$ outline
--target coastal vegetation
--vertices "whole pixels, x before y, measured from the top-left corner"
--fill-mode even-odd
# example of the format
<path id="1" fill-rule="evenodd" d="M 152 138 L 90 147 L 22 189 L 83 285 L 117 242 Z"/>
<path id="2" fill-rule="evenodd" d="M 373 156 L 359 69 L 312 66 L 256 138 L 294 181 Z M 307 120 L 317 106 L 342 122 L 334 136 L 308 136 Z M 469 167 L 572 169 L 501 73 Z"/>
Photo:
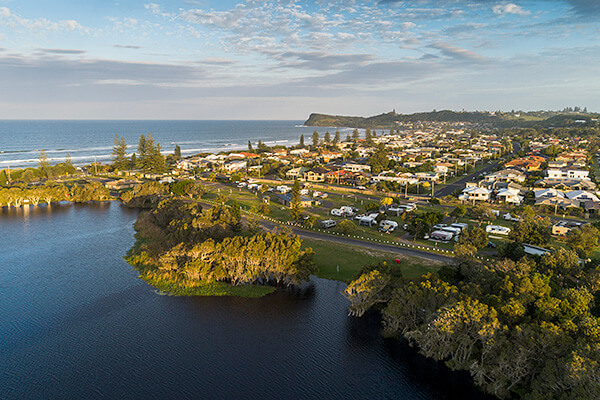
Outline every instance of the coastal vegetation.
<path id="1" fill-rule="evenodd" d="M 517 397 L 531 399 L 597 399 L 600 395 L 600 364 L 600 309 L 597 304 L 600 297 L 600 269 L 594 265 L 582 265 L 575 252 L 562 248 L 540 257 L 523 257 L 517 261 L 506 259 L 484 264 L 466 252 L 457 255 L 454 263 L 443 268 L 437 273 L 430 273 L 416 279 L 402 278 L 386 265 L 368 267 L 347 287 L 345 294 L 351 304 L 349 310 L 350 315 L 362 316 L 371 308 L 380 310 L 385 335 L 402 336 L 426 356 L 446 363 L 451 369 L 469 371 L 476 385 L 486 392 L 501 398 Z"/>
<path id="2" fill-rule="evenodd" d="M 275 233 L 258 233 L 245 230 L 241 218 L 239 206 L 221 204 L 205 210 L 198 203 L 172 198 L 161 201 L 154 209 L 142 213 L 135 225 L 137 242 L 127 255 L 127 261 L 139 270 L 142 278 L 161 289 L 174 293 L 199 294 L 243 295 L 247 293 L 252 296 L 271 292 L 273 286 L 285 286 L 298 285 L 307 280 L 316 269 L 311 248 L 302 249 L 301 239 L 287 232 Z M 269 289 L 250 288 L 262 284 Z"/>

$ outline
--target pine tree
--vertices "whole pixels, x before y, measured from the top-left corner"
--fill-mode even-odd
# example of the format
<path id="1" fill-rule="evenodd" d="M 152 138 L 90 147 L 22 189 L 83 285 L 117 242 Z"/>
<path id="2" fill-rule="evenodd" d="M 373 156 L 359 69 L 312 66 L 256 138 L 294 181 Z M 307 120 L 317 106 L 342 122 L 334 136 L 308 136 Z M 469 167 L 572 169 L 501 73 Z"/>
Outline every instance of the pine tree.
<path id="1" fill-rule="evenodd" d="M 371 131 L 368 127 L 365 132 L 365 141 L 367 145 L 371 145 L 372 143 L 372 138 Z"/>
<path id="2" fill-rule="evenodd" d="M 174 158 L 177 160 L 181 159 L 181 149 L 179 145 L 176 145 L 174 149 Z"/>
<path id="3" fill-rule="evenodd" d="M 300 138 L 299 146 L 300 148 L 304 148 L 305 146 L 304 139 L 304 135 L 302 134 Z"/>
<path id="4" fill-rule="evenodd" d="M 341 138 L 340 140 L 340 134 L 339 130 L 336 130 L 334 138 L 334 145 L 336 145 L 340 142 Z"/>
<path id="5" fill-rule="evenodd" d="M 136 167 L 141 170 L 144 170 L 145 165 L 144 164 L 147 157 L 146 150 L 146 139 L 144 134 L 143 133 L 140 137 L 137 150 L 138 157 L 136 159 Z"/>
<path id="6" fill-rule="evenodd" d="M 126 155 L 127 149 L 127 145 L 124 138 L 119 138 L 118 133 L 115 137 L 114 144 L 112 151 L 113 159 L 113 165 L 115 169 L 119 170 L 123 170 L 127 168 L 128 161 Z"/>
<path id="7" fill-rule="evenodd" d="M 70 153 L 66 153 L 65 161 L 65 165 L 68 167 L 73 167 L 73 166 L 71 158 Z"/>
<path id="8" fill-rule="evenodd" d="M 312 145 L 313 149 L 316 149 L 319 145 L 319 135 L 317 131 L 316 130 L 313 132 L 312 139 Z"/>
<path id="9" fill-rule="evenodd" d="M 357 141 L 359 138 L 359 134 L 358 129 L 355 128 L 352 133 L 352 140 Z"/>
<path id="10" fill-rule="evenodd" d="M 155 144 L 157 145 L 152 147 L 151 155 L 148 162 L 151 172 L 158 173 L 163 173 L 166 168 L 165 162 L 165 158 L 161 151 L 161 144 Z"/>
<path id="11" fill-rule="evenodd" d="M 252 144 L 250 140 L 248 140 L 248 151 L 251 151 L 249 152 L 253 151 L 253 149 Z"/>
<path id="12" fill-rule="evenodd" d="M 331 136 L 329 132 L 330 131 L 326 131 L 324 138 L 324 143 L 328 145 L 331 143 Z"/>

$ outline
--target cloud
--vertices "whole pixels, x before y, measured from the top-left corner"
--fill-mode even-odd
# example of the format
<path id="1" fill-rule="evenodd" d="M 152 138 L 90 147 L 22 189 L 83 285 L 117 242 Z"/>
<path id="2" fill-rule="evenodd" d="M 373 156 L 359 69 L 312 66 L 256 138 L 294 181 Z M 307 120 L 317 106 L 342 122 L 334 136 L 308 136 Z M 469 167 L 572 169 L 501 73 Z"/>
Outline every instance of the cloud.
<path id="1" fill-rule="evenodd" d="M 24 18 L 14 13 L 8 7 L 0 7 L 0 21 L 4 22 L 4 24 L 11 28 L 16 28 L 21 27 L 33 32 L 56 31 L 78 31 L 81 33 L 90 34 L 90 29 L 81 25 L 80 23 L 75 20 L 62 20 L 57 22 L 49 20 L 45 18 L 40 18 L 30 19 Z"/>
<path id="2" fill-rule="evenodd" d="M 439 50 L 446 57 L 460 61 L 479 62 L 483 62 L 487 61 L 487 59 L 475 52 L 463 48 L 457 47 L 446 43 L 440 42 L 432 44 L 429 47 Z"/>
<path id="3" fill-rule="evenodd" d="M 70 54 L 84 54 L 88 52 L 84 50 L 74 49 L 54 49 L 40 48 L 36 50 L 41 53 L 54 54 L 61 54 L 65 55 Z"/>
<path id="4" fill-rule="evenodd" d="M 278 67 L 290 67 L 315 70 L 323 71 L 345 69 L 354 67 L 364 65 L 375 60 L 375 56 L 371 54 L 337 54 L 318 51 L 294 51 L 276 52 L 268 51 L 267 53 L 274 59 L 281 61 Z"/>
<path id="5" fill-rule="evenodd" d="M 143 48 L 141 46 L 133 45 L 124 45 L 116 44 L 112 46 L 116 48 L 129 49 L 139 49 Z"/>
<path id="6" fill-rule="evenodd" d="M 493 6 L 492 9 L 494 13 L 499 15 L 510 14 L 515 14 L 524 16 L 525 15 L 529 15 L 530 13 L 531 12 L 525 10 L 521 7 L 515 4 L 511 3 L 506 3 L 508 4 L 501 4 Z"/>

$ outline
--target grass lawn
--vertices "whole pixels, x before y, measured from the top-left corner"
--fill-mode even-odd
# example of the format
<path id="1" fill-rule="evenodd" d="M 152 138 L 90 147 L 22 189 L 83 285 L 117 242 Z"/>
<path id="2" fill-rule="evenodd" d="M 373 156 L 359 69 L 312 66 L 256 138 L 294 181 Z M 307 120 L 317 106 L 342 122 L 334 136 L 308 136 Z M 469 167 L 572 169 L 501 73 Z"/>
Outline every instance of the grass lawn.
<path id="1" fill-rule="evenodd" d="M 355 276 L 361 268 L 367 265 L 378 263 L 385 260 L 390 266 L 400 268 L 404 277 L 411 278 L 418 277 L 426 273 L 439 270 L 443 263 L 403 255 L 395 253 L 375 251 L 359 247 L 355 247 L 324 241 L 303 239 L 303 248 L 310 247 L 315 251 L 315 261 L 319 268 L 317 275 L 322 278 L 347 282 Z M 402 259 L 401 264 L 395 264 L 394 259 Z M 339 264 L 339 272 L 336 270 Z"/>

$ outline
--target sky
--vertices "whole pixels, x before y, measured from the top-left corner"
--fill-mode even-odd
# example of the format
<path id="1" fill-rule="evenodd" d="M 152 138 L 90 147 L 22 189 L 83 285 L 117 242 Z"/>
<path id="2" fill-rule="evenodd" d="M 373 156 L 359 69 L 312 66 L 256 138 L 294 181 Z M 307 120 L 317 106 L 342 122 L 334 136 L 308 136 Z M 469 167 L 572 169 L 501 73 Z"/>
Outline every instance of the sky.
<path id="1" fill-rule="evenodd" d="M 0 0 L 0 119 L 267 119 L 304 120 L 313 112 L 342 115 L 375 115 L 393 110 L 402 113 L 447 109 L 458 110 L 540 110 L 579 106 L 600 112 L 600 0 L 328 0 L 301 1 L 287 0 L 157 0 L 153 2 L 133 0 L 110 1 L 100 0 Z"/>

